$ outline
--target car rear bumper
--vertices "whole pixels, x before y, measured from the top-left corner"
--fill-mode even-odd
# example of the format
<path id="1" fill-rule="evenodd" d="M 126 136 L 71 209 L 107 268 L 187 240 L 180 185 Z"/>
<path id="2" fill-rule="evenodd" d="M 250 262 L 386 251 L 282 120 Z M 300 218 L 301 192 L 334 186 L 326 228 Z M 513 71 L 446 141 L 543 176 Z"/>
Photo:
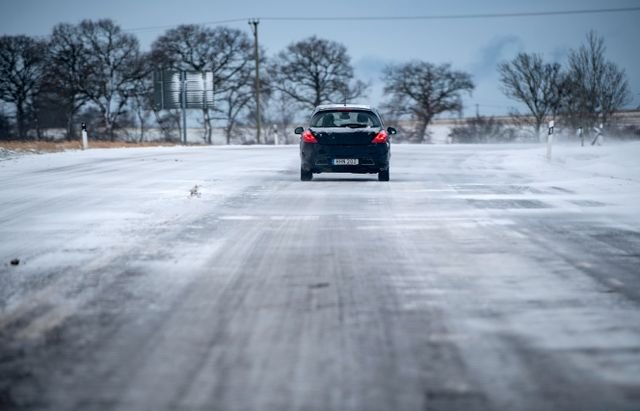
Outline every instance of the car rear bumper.
<path id="1" fill-rule="evenodd" d="M 349 145 L 332 145 L 312 144 L 302 142 L 300 148 L 301 164 L 301 168 L 306 171 L 311 171 L 314 173 L 329 172 L 344 173 L 377 173 L 382 170 L 389 169 L 390 149 L 389 144 Z M 358 165 L 333 165 L 333 159 L 358 159 Z"/>

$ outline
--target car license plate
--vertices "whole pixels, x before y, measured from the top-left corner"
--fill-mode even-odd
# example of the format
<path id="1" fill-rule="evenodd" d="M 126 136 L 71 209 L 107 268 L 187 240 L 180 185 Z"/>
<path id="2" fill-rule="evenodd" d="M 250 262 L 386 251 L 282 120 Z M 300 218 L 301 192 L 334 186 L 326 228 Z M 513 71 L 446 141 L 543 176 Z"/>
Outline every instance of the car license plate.
<path id="1" fill-rule="evenodd" d="M 357 159 L 334 159 L 333 161 L 333 165 L 357 165 L 359 164 L 359 160 Z"/>

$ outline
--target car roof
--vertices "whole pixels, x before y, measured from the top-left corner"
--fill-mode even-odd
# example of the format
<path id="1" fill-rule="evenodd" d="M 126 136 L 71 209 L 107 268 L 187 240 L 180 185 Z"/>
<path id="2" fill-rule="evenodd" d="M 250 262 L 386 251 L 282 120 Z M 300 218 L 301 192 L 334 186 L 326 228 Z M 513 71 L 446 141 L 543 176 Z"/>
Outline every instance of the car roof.
<path id="1" fill-rule="evenodd" d="M 355 104 L 326 104 L 324 105 L 320 105 L 315 108 L 314 113 L 321 111 L 329 110 L 350 109 L 359 109 L 364 110 L 377 111 L 373 107 L 369 105 Z"/>

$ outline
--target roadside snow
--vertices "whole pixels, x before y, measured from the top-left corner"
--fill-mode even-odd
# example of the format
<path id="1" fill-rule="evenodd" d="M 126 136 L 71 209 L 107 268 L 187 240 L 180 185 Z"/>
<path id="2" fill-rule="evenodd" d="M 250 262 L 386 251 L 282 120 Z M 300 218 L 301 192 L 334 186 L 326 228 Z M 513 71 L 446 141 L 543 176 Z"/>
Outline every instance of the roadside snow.
<path id="1" fill-rule="evenodd" d="M 486 150 L 480 149 L 478 155 L 467 160 L 470 167 L 499 167 L 508 173 L 520 175 L 526 179 L 531 190 L 538 190 L 537 199 L 551 202 L 564 201 L 563 206 L 558 203 L 553 205 L 566 211 L 570 211 L 565 200 L 572 200 L 575 212 L 588 212 L 590 204 L 597 213 L 605 211 L 613 215 L 624 215 L 626 220 L 640 222 L 640 146 L 640 142 L 610 142 L 603 146 L 589 146 L 581 147 L 577 145 L 559 144 L 554 145 L 551 161 L 546 158 L 546 145 L 493 145 L 487 148 L 496 152 L 488 156 Z M 544 192 L 553 189 L 553 196 L 545 196 Z"/>
<path id="2" fill-rule="evenodd" d="M 164 147 L 71 151 L 19 157 L 0 162 L 0 256 L 4 260 L 27 255 L 32 262 L 43 260 L 43 254 L 60 252 L 61 247 L 71 253 L 89 256 L 96 249 L 128 247 L 133 232 L 162 229 L 162 225 L 186 224 L 199 216 L 209 213 L 230 197 L 249 186 L 297 180 L 297 147 L 218 146 L 214 147 Z M 640 221 L 640 143 L 610 143 L 604 146 L 587 147 L 555 145 L 551 162 L 545 158 L 545 145 L 504 145 L 394 146 L 392 164 L 395 181 L 390 183 L 397 196 L 406 195 L 409 202 L 414 192 L 408 189 L 439 190 L 443 196 L 460 197 L 471 200 L 514 199 L 545 202 L 559 210 L 580 213 L 593 212 L 624 216 L 623 222 Z M 459 166 L 489 175 L 482 184 L 504 184 L 501 180 L 517 174 L 527 190 L 503 194 L 453 187 L 403 187 L 419 176 L 420 165 L 411 161 L 417 150 L 423 157 L 465 153 L 465 161 Z M 488 211 L 469 208 L 467 212 L 484 214 Z M 457 173 L 453 167 L 441 173 Z M 196 185 L 199 196 L 190 195 Z M 328 192 L 317 192 L 318 196 L 332 195 Z"/>

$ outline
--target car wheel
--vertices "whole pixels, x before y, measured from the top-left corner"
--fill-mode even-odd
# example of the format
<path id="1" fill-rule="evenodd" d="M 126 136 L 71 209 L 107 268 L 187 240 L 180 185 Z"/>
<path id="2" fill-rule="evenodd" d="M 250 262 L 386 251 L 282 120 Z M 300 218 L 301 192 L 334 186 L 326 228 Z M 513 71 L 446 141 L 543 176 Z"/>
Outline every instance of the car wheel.
<path id="1" fill-rule="evenodd" d="M 313 173 L 310 171 L 306 171 L 303 169 L 301 169 L 300 173 L 300 177 L 301 181 L 311 181 L 313 177 Z"/>
<path id="2" fill-rule="evenodd" d="M 390 179 L 389 169 L 385 170 L 381 170 L 378 174 L 378 180 L 381 181 L 389 181 Z"/>

